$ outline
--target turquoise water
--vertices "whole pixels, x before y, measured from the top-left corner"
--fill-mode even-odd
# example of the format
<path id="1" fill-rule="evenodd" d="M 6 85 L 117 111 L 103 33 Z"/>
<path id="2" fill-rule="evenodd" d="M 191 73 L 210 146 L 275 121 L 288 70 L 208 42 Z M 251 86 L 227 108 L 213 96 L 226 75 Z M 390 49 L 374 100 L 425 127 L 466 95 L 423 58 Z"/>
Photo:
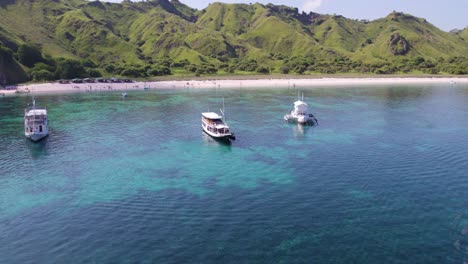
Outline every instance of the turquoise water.
<path id="1" fill-rule="evenodd" d="M 22 109 L 32 99 L 28 97 L 0 98 L 0 263 L 461 263 L 468 262 L 468 86 L 446 86 L 406 86 L 303 89 L 306 100 L 319 121 L 319 126 L 303 128 L 283 122 L 282 118 L 291 108 L 297 94 L 293 88 L 255 89 L 157 90 L 130 92 L 128 98 L 122 99 L 119 93 L 91 93 L 36 96 L 36 102 L 49 108 L 50 136 L 36 145 L 23 137 Z M 220 109 L 224 96 L 227 121 L 238 138 L 229 146 L 205 136 L 201 130 L 200 112 Z"/>

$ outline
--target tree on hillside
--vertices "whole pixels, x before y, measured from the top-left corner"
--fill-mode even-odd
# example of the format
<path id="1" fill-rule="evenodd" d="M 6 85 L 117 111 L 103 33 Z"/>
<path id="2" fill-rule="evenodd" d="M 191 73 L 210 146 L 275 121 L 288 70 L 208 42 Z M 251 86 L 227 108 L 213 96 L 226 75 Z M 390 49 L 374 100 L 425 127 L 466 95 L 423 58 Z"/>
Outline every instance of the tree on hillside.
<path id="1" fill-rule="evenodd" d="M 16 54 L 16 55 L 19 62 L 29 68 L 33 67 L 35 63 L 42 62 L 43 60 L 42 54 L 40 48 L 34 45 L 27 44 L 23 44 L 18 47 L 18 50 Z"/>
<path id="2" fill-rule="evenodd" d="M 31 76 L 33 80 L 38 81 L 51 81 L 55 79 L 55 77 L 54 73 L 51 72 L 43 69 L 37 71 L 31 72 Z"/>
<path id="3" fill-rule="evenodd" d="M 47 81 L 54 80 L 55 78 L 55 67 L 44 63 L 42 62 L 38 62 L 40 63 L 36 63 L 30 70 L 29 73 L 32 79 L 38 81 Z"/>
<path id="4" fill-rule="evenodd" d="M 61 79 L 65 79 L 82 78 L 86 76 L 86 72 L 80 61 L 68 59 L 62 59 L 64 58 L 57 60 L 57 63 L 56 76 Z"/>

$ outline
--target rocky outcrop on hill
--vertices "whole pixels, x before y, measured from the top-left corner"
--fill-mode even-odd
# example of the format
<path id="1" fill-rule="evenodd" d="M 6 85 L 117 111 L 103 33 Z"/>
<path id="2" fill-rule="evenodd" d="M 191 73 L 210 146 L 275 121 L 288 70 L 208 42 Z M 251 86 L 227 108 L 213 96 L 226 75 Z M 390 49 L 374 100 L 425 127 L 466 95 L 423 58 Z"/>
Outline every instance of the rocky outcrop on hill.
<path id="1" fill-rule="evenodd" d="M 410 49 L 410 45 L 408 41 L 402 36 L 397 32 L 396 32 L 390 37 L 389 46 L 391 54 L 396 55 L 404 55 L 408 53 Z"/>

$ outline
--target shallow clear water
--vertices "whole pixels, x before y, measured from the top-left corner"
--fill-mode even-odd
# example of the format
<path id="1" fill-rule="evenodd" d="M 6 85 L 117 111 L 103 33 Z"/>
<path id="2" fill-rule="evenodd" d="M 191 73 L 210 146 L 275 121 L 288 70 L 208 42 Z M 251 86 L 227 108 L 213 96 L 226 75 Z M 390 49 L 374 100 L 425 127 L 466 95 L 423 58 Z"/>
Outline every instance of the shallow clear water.
<path id="1" fill-rule="evenodd" d="M 129 97 L 123 100 L 118 93 L 91 93 L 36 96 L 36 101 L 49 108 L 50 136 L 36 145 L 23 137 L 22 110 L 31 99 L 27 97 L 0 98 L 0 263 L 459 263 L 468 262 L 468 86 L 407 86 L 303 89 L 305 98 L 319 121 L 319 126 L 303 128 L 283 122 L 282 118 L 296 98 L 297 90 L 290 88 L 260 89 L 154 90 L 129 93 Z M 218 109 L 225 97 L 227 120 L 238 139 L 229 146 L 206 137 L 201 131 L 200 112 Z"/>

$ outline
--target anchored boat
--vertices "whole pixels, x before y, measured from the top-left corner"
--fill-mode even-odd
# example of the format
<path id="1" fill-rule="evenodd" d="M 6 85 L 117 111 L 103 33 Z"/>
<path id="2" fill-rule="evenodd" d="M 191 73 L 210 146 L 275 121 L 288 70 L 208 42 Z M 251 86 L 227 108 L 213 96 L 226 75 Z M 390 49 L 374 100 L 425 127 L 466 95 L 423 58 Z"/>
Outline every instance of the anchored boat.
<path id="1" fill-rule="evenodd" d="M 222 118 L 223 117 L 214 112 L 204 112 L 206 113 L 202 113 L 202 127 L 203 131 L 212 137 L 218 139 L 230 139 L 235 140 L 235 136 L 230 130 L 229 126 L 223 122 Z"/>
<path id="2" fill-rule="evenodd" d="M 25 108 L 24 120 L 25 132 L 25 136 L 33 141 L 38 141 L 47 136 L 48 134 L 48 125 L 47 108 L 38 108 L 37 109 L 34 98 L 32 107 Z"/>
<path id="3" fill-rule="evenodd" d="M 318 121 L 314 115 L 308 113 L 308 107 L 307 103 L 304 102 L 303 95 L 302 96 L 302 100 L 298 99 L 294 104 L 294 108 L 290 113 L 285 115 L 284 118 L 286 121 L 306 125 L 317 125 Z"/>
<path id="4" fill-rule="evenodd" d="M 234 133 L 231 132 L 229 126 L 223 121 L 224 111 L 220 109 L 223 116 L 219 115 L 214 112 L 208 112 L 202 113 L 202 127 L 203 131 L 215 139 L 219 139 L 234 140 L 236 139 Z M 224 98 L 223 100 L 223 110 L 224 108 Z"/>

